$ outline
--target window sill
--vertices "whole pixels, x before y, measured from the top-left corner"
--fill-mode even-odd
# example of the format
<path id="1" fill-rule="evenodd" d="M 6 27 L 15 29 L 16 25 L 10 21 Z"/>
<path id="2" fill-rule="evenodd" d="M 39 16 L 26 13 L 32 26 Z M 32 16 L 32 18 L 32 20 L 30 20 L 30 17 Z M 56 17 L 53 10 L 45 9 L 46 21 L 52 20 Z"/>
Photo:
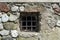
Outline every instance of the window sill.
<path id="1" fill-rule="evenodd" d="M 35 32 L 20 32 L 20 34 L 19 32 L 20 36 L 25 37 L 32 37 L 37 36 L 41 33 Z"/>

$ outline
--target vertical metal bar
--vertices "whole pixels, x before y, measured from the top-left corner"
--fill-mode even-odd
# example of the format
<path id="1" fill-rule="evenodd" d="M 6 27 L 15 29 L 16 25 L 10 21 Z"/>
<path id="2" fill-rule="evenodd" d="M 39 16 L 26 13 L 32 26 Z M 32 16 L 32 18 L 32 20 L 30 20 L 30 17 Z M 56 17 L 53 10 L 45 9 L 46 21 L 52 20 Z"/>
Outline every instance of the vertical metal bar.
<path id="1" fill-rule="evenodd" d="M 32 14 L 31 17 L 31 31 L 33 31 L 32 28 Z"/>
<path id="2" fill-rule="evenodd" d="M 26 31 L 27 29 L 27 15 L 26 17 Z"/>
<path id="3" fill-rule="evenodd" d="M 20 20 L 20 25 L 21 23 L 20 28 L 22 31 L 22 20 Z M 22 18 L 22 17 L 21 16 L 21 18 Z"/>

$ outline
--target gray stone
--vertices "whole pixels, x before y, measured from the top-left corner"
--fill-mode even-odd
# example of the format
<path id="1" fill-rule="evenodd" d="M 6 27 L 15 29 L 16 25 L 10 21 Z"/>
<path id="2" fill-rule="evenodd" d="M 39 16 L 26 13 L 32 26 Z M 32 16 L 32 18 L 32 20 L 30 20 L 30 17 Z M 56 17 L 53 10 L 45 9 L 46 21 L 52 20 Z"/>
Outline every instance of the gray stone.
<path id="1" fill-rule="evenodd" d="M 48 24 L 52 29 L 56 24 L 56 20 L 52 19 L 48 19 Z"/>
<path id="2" fill-rule="evenodd" d="M 0 24 L 0 30 L 4 29 L 3 28 L 3 24 L 1 22 Z"/>
<path id="3" fill-rule="evenodd" d="M 0 30 L 0 34 L 3 35 L 9 35 L 9 31 L 7 30 L 2 30 L 1 32 Z"/>
<path id="4" fill-rule="evenodd" d="M 19 19 L 20 13 L 18 12 L 16 12 L 17 15 L 16 15 Z"/>
<path id="5" fill-rule="evenodd" d="M 24 11 L 25 7 L 24 9 L 24 6 L 20 6 L 20 11 Z"/>
<path id="6" fill-rule="evenodd" d="M 28 33 L 23 32 L 19 34 L 21 35 L 19 36 L 27 38 L 37 36 L 40 34 L 38 33 L 32 33 L 26 32 Z"/>
<path id="7" fill-rule="evenodd" d="M 18 11 L 18 6 L 13 5 L 11 8 L 12 11 Z"/>
<path id="8" fill-rule="evenodd" d="M 12 37 L 17 37 L 18 35 L 18 34 L 17 30 L 11 30 L 11 33 Z"/>
<path id="9" fill-rule="evenodd" d="M 2 40 L 12 40 L 14 39 L 10 36 L 3 36 Z"/>
<path id="10" fill-rule="evenodd" d="M 55 15 L 52 15 L 54 14 L 49 11 L 51 10 L 48 10 L 48 12 L 46 16 L 47 23 L 50 28 L 53 28 L 56 24 L 57 20 L 55 19 Z"/>
<path id="11" fill-rule="evenodd" d="M 9 21 L 13 21 L 17 20 L 18 17 L 15 15 L 10 14 L 9 19 Z"/>
<path id="12" fill-rule="evenodd" d="M 3 13 L 5 14 L 2 14 L 2 22 L 7 22 L 9 18 L 7 14 Z"/>
<path id="13" fill-rule="evenodd" d="M 43 3 L 43 4 L 45 7 L 50 8 L 51 7 L 51 3 Z"/>
<path id="14" fill-rule="evenodd" d="M 20 14 L 19 12 L 18 12 L 12 14 L 16 16 L 19 18 Z"/>
<path id="15" fill-rule="evenodd" d="M 3 23 L 5 29 L 8 30 L 16 30 L 18 25 L 19 24 L 14 24 L 14 22 L 5 22 L 7 23 Z"/>

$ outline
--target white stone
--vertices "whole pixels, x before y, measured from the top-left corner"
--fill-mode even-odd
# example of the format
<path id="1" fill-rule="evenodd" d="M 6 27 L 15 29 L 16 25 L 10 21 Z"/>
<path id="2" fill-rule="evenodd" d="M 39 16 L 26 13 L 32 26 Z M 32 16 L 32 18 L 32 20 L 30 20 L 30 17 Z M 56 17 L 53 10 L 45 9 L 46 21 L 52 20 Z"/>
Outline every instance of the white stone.
<path id="1" fill-rule="evenodd" d="M 13 5 L 11 8 L 12 11 L 18 11 L 18 6 Z"/>
<path id="2" fill-rule="evenodd" d="M 11 33 L 12 37 L 17 37 L 18 35 L 18 34 L 17 30 L 11 30 Z"/>
<path id="3" fill-rule="evenodd" d="M 7 30 L 2 30 L 1 32 L 0 30 L 0 34 L 3 35 L 9 35 L 9 31 Z"/>
<path id="4" fill-rule="evenodd" d="M 7 22 L 9 18 L 7 14 L 2 14 L 2 22 Z"/>
<path id="5" fill-rule="evenodd" d="M 11 21 L 15 21 L 18 17 L 15 15 L 10 14 L 9 19 Z"/>
<path id="6" fill-rule="evenodd" d="M 60 20 L 57 21 L 57 26 L 60 26 Z"/>
<path id="7" fill-rule="evenodd" d="M 52 7 L 54 8 L 58 8 L 60 7 L 56 4 L 52 4 Z"/>
<path id="8" fill-rule="evenodd" d="M 20 6 L 20 11 L 24 11 L 24 6 Z"/>
<path id="9" fill-rule="evenodd" d="M 0 30 L 3 29 L 3 25 L 4 24 L 0 23 Z"/>

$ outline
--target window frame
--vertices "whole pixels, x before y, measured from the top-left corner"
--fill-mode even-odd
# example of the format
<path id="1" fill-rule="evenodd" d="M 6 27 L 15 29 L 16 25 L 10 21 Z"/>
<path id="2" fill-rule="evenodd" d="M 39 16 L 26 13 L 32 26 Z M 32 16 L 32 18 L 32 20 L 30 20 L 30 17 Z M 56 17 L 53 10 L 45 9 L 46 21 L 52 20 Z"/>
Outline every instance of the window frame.
<path id="1" fill-rule="evenodd" d="M 33 17 L 35 16 L 36 17 L 38 18 L 35 21 L 36 21 L 36 27 L 35 26 L 34 27 L 31 25 L 31 28 L 30 31 L 28 31 L 28 29 L 27 29 L 28 27 L 26 29 L 27 31 L 24 31 L 24 32 L 38 32 L 39 30 L 41 28 L 39 27 L 39 12 L 21 12 L 21 14 L 20 14 L 20 21 L 19 21 L 20 22 L 20 26 L 19 27 L 20 27 L 20 30 L 23 31 L 22 29 L 21 14 L 23 13 L 24 14 L 24 13 L 28 13 L 28 14 L 31 13 L 31 14 L 34 13 L 35 14 L 36 13 L 37 15 L 30 15 L 30 16 L 33 16 Z M 32 28 L 34 28 L 35 27 L 36 29 L 35 31 Z M 34 21 L 32 21 L 33 23 Z M 27 22 L 27 19 L 26 22 Z M 25 26 L 26 27 L 27 25 Z M 29 16 L 29 15 L 28 15 Z M 32 23 L 31 24 L 32 24 Z"/>

